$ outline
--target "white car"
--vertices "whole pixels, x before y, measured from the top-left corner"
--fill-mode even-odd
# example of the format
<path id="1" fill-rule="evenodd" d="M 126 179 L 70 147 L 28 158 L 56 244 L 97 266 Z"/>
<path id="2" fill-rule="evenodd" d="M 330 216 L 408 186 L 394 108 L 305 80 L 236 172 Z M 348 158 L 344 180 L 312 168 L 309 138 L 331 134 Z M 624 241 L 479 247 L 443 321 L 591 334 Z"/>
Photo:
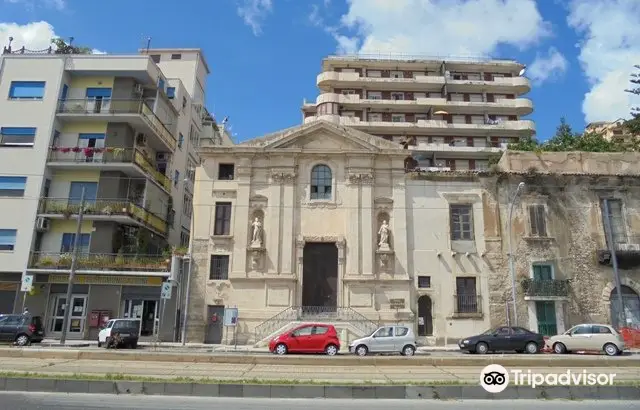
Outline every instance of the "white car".
<path id="1" fill-rule="evenodd" d="M 548 339 L 546 345 L 558 354 L 569 353 L 573 351 L 604 351 L 607 355 L 612 356 L 621 354 L 625 348 L 625 343 L 623 337 L 612 326 L 601 324 L 581 324 L 571 328 L 563 334 L 554 336 Z"/>
<path id="2" fill-rule="evenodd" d="M 370 353 L 399 353 L 405 356 L 413 356 L 416 350 L 417 344 L 415 335 L 412 329 L 406 326 L 396 325 L 391 326 L 385 326 L 381 327 L 368 336 L 355 340 L 349 345 L 349 349 L 350 353 L 354 353 L 360 356 L 365 356 Z"/>
<path id="3" fill-rule="evenodd" d="M 135 349 L 138 343 L 140 328 L 140 320 L 136 319 L 110 319 L 107 323 L 99 332 L 98 337 L 98 346 L 113 347 L 125 346 Z M 113 346 L 116 341 L 117 346 Z"/>

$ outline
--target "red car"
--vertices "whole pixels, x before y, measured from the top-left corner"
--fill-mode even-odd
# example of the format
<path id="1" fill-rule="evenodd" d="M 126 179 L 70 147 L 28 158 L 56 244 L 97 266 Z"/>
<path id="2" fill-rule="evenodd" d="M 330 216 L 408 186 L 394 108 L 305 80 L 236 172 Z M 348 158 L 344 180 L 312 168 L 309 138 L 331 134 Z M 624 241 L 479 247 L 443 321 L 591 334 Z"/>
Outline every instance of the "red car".
<path id="1" fill-rule="evenodd" d="M 269 342 L 269 352 L 280 355 L 284 355 L 288 353 L 324 353 L 330 356 L 336 355 L 340 349 L 340 344 L 335 327 L 333 325 L 321 324 L 306 324 L 292 329 L 276 337 Z"/>

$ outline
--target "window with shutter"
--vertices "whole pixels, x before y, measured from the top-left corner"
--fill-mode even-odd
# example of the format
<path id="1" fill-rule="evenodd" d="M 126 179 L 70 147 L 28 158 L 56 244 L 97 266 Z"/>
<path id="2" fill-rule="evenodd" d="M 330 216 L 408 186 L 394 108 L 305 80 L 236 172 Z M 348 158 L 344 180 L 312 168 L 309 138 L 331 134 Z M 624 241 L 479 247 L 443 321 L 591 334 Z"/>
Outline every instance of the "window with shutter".
<path id="1" fill-rule="evenodd" d="M 546 225 L 546 214 L 544 205 L 530 205 L 529 208 L 530 232 L 532 236 L 538 236 L 543 237 L 547 236 Z"/>

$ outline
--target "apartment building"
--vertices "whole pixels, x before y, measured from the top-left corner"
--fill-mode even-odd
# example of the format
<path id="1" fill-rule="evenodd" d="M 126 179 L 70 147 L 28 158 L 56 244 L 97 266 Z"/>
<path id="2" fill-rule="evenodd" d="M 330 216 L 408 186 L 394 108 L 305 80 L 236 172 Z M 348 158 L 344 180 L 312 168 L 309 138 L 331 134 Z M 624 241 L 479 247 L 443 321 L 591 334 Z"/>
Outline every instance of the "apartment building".
<path id="1" fill-rule="evenodd" d="M 522 96 L 530 91 L 529 80 L 522 76 L 525 66 L 514 61 L 499 60 L 473 61 L 399 60 L 371 59 L 359 57 L 330 56 L 322 61 L 322 72 L 317 77 L 317 85 L 321 92 L 314 103 L 304 103 L 302 110 L 304 123 L 322 119 L 347 126 L 402 144 L 412 155 L 407 157 L 406 169 L 426 171 L 441 170 L 480 170 L 488 167 L 491 154 L 500 153 L 510 143 L 535 134 L 535 126 L 532 120 L 522 119 L 533 112 L 532 101 Z"/>
<path id="2" fill-rule="evenodd" d="M 633 135 L 632 135 L 625 129 L 624 125 L 625 119 L 618 119 L 614 121 L 602 121 L 589 123 L 585 128 L 585 132 L 600 134 L 607 140 L 617 139 L 618 140 L 629 140 L 638 137 Z"/>
<path id="3" fill-rule="evenodd" d="M 209 69 L 199 49 L 150 49 L 135 55 L 59 55 L 47 53 L 12 52 L 6 49 L 0 63 L 0 237 L 2 244 L 0 255 L 0 312 L 20 311 L 25 304 L 32 313 L 44 316 L 47 336 L 55 337 L 62 332 L 68 277 L 80 211 L 82 207 L 76 279 L 70 304 L 71 310 L 67 331 L 70 338 L 95 338 L 101 321 L 108 317 L 133 317 L 141 319 L 141 337 L 172 340 L 176 331 L 183 285 L 174 289 L 162 312 L 160 300 L 161 285 L 171 278 L 175 287 L 179 282 L 176 265 L 172 268 L 170 246 L 188 246 L 190 235 L 194 172 L 199 160 L 195 149 L 201 134 L 213 132 L 204 104 L 204 90 Z M 22 274 L 33 275 L 34 285 L 29 293 L 20 292 Z"/>

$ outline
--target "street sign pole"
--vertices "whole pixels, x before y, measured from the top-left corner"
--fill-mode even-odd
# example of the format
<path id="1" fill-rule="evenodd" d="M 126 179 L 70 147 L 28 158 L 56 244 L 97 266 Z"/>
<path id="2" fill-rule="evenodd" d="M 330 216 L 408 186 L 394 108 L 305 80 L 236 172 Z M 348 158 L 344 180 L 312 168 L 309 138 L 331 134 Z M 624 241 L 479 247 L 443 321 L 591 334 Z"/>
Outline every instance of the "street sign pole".
<path id="1" fill-rule="evenodd" d="M 30 292 L 33 287 L 34 276 L 32 275 L 23 275 L 21 286 L 21 291 L 23 292 L 22 307 L 22 312 L 20 313 L 24 313 L 26 302 L 26 297 L 28 292 Z"/>
<path id="2" fill-rule="evenodd" d="M 164 320 L 165 310 L 166 304 L 166 300 L 171 299 L 172 295 L 173 284 L 169 281 L 162 283 L 161 292 L 161 302 L 160 317 L 158 323 L 158 328 L 156 338 L 156 342 L 159 342 L 160 336 L 161 331 Z"/>

